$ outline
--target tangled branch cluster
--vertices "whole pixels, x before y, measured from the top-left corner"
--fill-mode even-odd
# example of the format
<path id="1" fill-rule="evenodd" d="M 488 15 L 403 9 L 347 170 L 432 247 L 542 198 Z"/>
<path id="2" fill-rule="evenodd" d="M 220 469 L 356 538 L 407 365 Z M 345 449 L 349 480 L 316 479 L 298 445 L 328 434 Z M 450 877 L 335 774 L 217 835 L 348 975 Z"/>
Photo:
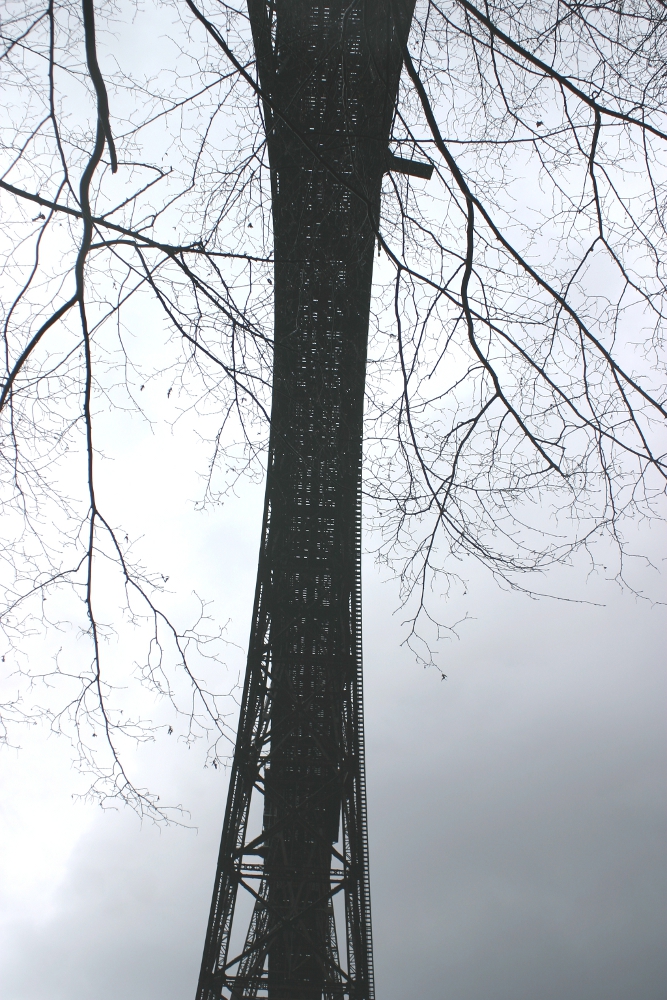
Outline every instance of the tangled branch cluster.
<path id="1" fill-rule="evenodd" d="M 594 539 L 608 534 L 617 546 L 622 578 L 625 519 L 661 516 L 665 487 L 665 296 L 667 9 L 660 0 L 486 2 L 418 0 L 394 123 L 392 153 L 434 164 L 430 182 L 387 173 L 380 221 L 368 379 L 365 487 L 369 520 L 378 524 L 378 553 L 397 567 L 417 633 L 434 573 L 449 576 L 455 558 L 471 554 L 512 586 L 583 549 L 595 560 Z M 69 616 L 68 592 L 82 603 L 89 660 L 22 677 L 66 683 L 69 693 L 54 708 L 40 709 L 28 700 L 9 699 L 4 720 L 29 720 L 44 710 L 55 728 L 68 728 L 100 798 L 118 795 L 155 814 L 159 807 L 124 773 L 122 740 L 152 738 L 151 723 L 123 720 L 115 707 L 113 655 L 103 648 L 108 575 L 117 574 L 129 622 L 148 630 L 148 654 L 138 676 L 186 713 L 187 733 L 214 732 L 212 760 L 227 729 L 220 701 L 197 676 L 196 658 L 214 647 L 214 636 L 175 625 L 160 607 L 161 578 L 136 566 L 97 489 L 97 428 L 102 412 L 142 411 L 140 391 L 149 380 L 166 376 L 179 408 L 215 425 L 204 499 L 216 500 L 216 469 L 260 467 L 270 410 L 272 347 L 272 265 L 270 183 L 264 113 L 246 10 L 217 0 L 170 0 L 149 6 L 8 0 L 1 27 L 3 91 L 10 96 L 2 125 L 2 243 L 4 378 L 0 397 L 5 599 L 1 616 L 8 650 L 18 649 L 27 631 Z M 147 324 L 163 333 L 159 356 L 141 340 Z M 172 668 L 188 677 L 189 704 L 179 702 Z M 44 600 L 58 594 L 60 619 L 47 617 Z M 91 747 L 90 730 L 104 733 L 105 754 Z M 287 122 L 290 109 L 271 108 Z"/>

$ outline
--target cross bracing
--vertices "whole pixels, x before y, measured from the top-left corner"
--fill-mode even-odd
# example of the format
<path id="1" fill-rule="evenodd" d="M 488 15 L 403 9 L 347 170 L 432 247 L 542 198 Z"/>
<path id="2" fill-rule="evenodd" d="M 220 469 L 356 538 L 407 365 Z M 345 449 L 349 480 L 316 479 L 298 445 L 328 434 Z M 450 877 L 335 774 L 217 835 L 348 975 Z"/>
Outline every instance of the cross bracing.
<path id="1" fill-rule="evenodd" d="M 386 169 L 411 169 L 387 151 L 412 3 L 375 0 L 249 2 L 271 169 L 275 255 L 275 320 L 273 394 L 264 514 L 254 608 L 237 739 L 197 1000 L 263 997 L 274 1000 L 374 1000 L 365 785 L 361 640 L 361 474 L 363 405 L 372 273 L 382 177 Z M 253 903 L 242 936 L 236 931 L 235 916 L 241 894 Z M 249 832 L 250 803 L 261 800 L 261 832 Z"/>

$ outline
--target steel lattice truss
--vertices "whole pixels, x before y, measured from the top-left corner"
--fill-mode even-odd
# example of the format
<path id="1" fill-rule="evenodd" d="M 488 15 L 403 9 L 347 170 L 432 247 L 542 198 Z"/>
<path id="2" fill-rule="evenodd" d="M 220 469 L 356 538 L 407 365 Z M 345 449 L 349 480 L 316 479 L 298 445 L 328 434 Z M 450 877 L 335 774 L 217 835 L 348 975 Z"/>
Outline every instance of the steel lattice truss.
<path id="1" fill-rule="evenodd" d="M 414 1 L 392 6 L 389 0 L 331 0 L 327 4 L 303 0 L 249 0 L 271 165 L 275 250 L 275 342 L 272 414 L 263 529 L 246 676 L 215 885 L 197 995 L 198 1000 L 267 997 L 271 1000 L 372 1000 L 374 995 L 365 795 L 362 693 L 360 577 L 360 495 L 363 402 L 373 258 L 382 176 L 389 164 L 387 149 L 405 43 Z M 235 908 L 242 895 L 252 897 L 252 914 L 238 933 Z M 258 795 L 262 801 L 261 833 L 249 833 L 250 806 Z M 335 910 L 344 926 L 344 946 L 339 953 Z"/>

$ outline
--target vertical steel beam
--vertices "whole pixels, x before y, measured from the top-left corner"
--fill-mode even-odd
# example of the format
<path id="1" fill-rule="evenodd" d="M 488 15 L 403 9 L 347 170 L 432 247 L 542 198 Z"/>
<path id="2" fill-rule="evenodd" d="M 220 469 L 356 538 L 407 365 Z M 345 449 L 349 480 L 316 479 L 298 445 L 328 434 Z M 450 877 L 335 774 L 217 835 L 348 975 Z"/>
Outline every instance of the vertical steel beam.
<path id="1" fill-rule="evenodd" d="M 360 559 L 360 499 L 363 404 L 373 260 L 382 179 L 405 42 L 414 4 L 373 0 L 314 2 L 306 0 L 249 1 L 265 113 L 272 180 L 275 253 L 275 324 L 273 397 L 264 519 L 246 677 L 213 898 L 197 996 L 198 1000 L 264 996 L 271 1000 L 372 1000 L 374 994 L 365 794 L 361 646 Z M 255 900 L 243 945 L 230 946 L 236 899 L 240 888 Z M 262 833 L 248 840 L 248 815 L 253 794 L 263 795 Z M 346 955 L 339 956 L 334 899 L 341 892 L 344 899 Z"/>

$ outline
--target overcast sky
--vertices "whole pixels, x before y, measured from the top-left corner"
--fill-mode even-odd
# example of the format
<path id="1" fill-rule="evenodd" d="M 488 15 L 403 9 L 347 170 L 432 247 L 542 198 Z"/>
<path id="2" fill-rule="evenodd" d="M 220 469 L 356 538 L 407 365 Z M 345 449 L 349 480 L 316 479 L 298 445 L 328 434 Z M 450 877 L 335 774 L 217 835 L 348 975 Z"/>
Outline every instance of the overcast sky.
<path id="1" fill-rule="evenodd" d="M 553 581 L 561 592 L 607 602 L 605 607 L 540 600 L 504 593 L 477 569 L 468 566 L 469 592 L 452 595 L 443 610 L 450 621 L 472 615 L 441 653 L 448 680 L 418 666 L 400 645 L 402 634 L 394 585 L 381 582 L 369 559 L 365 571 L 365 658 L 371 877 L 378 1000 L 563 1000 L 664 1000 L 666 978 L 664 715 L 665 696 L 664 609 L 637 600 L 577 571 Z M 202 754 L 164 738 L 137 758 L 138 773 L 167 801 L 189 808 L 194 829 L 142 827 L 130 812 L 107 813 L 70 799 L 79 786 L 65 746 L 36 732 L 19 755 L 3 754 L 3 819 L 2 1000 L 178 1000 L 194 996 L 223 815 L 227 775 L 204 767 Z M 138 432 L 127 467 L 133 478 L 143 461 L 145 479 L 132 505 L 138 523 L 150 524 L 146 543 L 179 578 L 183 594 L 193 585 L 215 600 L 219 617 L 231 616 L 230 637 L 246 643 L 258 539 L 261 488 L 249 488 L 215 514 L 198 518 L 189 501 L 197 490 L 193 473 L 174 478 L 168 434 L 147 439 Z M 643 539 L 655 549 L 656 534 Z"/>
<path id="2" fill-rule="evenodd" d="M 579 566 L 549 582 L 553 591 L 590 603 L 568 603 L 504 593 L 475 565 L 459 567 L 470 584 L 440 603 L 447 622 L 469 618 L 439 652 L 447 680 L 418 666 L 404 646 L 396 588 L 367 560 L 364 575 L 364 650 L 371 881 L 377 1000 L 664 1000 L 667 990 L 667 784 L 665 780 L 666 608 L 637 599 Z M 204 749 L 188 749 L 165 735 L 131 761 L 134 773 L 169 803 L 183 803 L 190 827 L 141 825 L 130 811 L 106 812 L 71 797 L 84 786 L 71 767 L 68 747 L 37 730 L 23 738 L 21 753 L 3 752 L 0 805 L 0 1000 L 193 1000 L 208 914 L 226 795 L 227 773 L 204 768 Z M 173 439 L 165 429 L 127 424 L 115 413 L 115 445 L 123 437 L 122 464 L 100 468 L 100 496 L 112 523 L 127 527 L 146 563 L 170 576 L 179 603 L 194 590 L 211 600 L 219 622 L 231 618 L 228 637 L 242 647 L 247 643 L 261 515 L 262 487 L 245 485 L 221 510 L 195 514 L 192 501 L 202 492 L 195 473 L 207 467 L 205 452 L 191 435 Z M 664 567 L 665 531 L 654 530 L 636 541 Z M 656 573 L 637 571 L 635 581 L 657 599 L 666 595 Z M 229 647 L 230 676 L 242 667 L 242 651 Z M 142 40 L 128 22 L 124 46 Z M 153 38 L 140 58 L 155 58 Z M 142 395 L 149 407 L 153 384 Z"/>

